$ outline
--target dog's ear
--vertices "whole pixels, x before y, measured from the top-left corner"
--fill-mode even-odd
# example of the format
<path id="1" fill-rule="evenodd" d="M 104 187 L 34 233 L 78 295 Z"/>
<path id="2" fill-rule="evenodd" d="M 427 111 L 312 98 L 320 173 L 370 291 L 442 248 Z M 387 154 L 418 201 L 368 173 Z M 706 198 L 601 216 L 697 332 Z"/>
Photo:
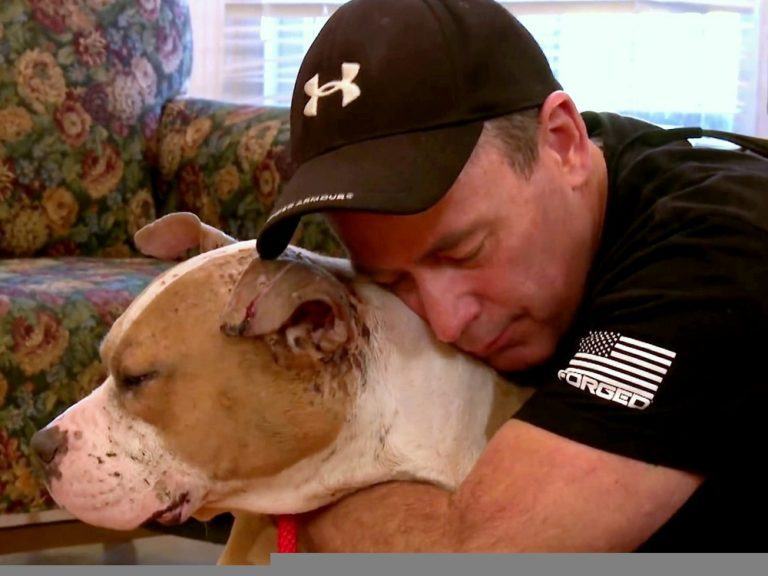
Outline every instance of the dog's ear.
<path id="1" fill-rule="evenodd" d="M 134 242 L 137 248 L 142 254 L 164 260 L 180 260 L 195 252 L 201 253 L 234 243 L 237 241 L 219 230 L 202 222 L 195 214 L 187 212 L 179 212 L 166 215 L 143 227 L 134 234 Z"/>
<path id="2" fill-rule="evenodd" d="M 353 312 L 350 292 L 342 282 L 326 270 L 301 260 L 288 262 L 263 262 L 255 258 L 242 275 L 222 316 L 221 330 L 228 335 L 265 338 L 279 362 L 302 365 L 307 361 L 314 363 L 327 361 L 338 357 L 354 334 Z"/>

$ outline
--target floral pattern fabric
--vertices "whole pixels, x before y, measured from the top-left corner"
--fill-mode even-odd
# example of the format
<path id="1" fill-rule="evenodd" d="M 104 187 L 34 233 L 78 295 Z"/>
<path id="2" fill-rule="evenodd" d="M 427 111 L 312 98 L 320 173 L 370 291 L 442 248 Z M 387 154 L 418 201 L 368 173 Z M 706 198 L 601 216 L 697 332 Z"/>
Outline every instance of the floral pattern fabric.
<path id="1" fill-rule="evenodd" d="M 146 285 L 161 272 L 169 267 L 168 263 L 147 259 L 37 258 L 0 260 L 0 512 L 27 512 L 51 507 L 53 503 L 46 492 L 30 458 L 29 441 L 33 433 L 101 383 L 105 374 L 98 352 L 99 344 L 114 321 Z"/>
<path id="2" fill-rule="evenodd" d="M 191 31 L 186 0 L 3 0 L 0 4 L 0 255 L 88 255 L 121 256 L 130 255 L 130 235 L 155 216 L 151 166 L 157 155 L 156 134 L 163 104 L 180 93 L 191 69 Z"/>
<path id="3" fill-rule="evenodd" d="M 289 110 L 218 103 L 204 100 L 175 99 L 190 70 L 191 42 L 186 0 L 0 0 L 0 513 L 33 511 L 54 507 L 31 460 L 29 444 L 32 434 L 98 385 L 106 374 L 98 356 L 98 345 L 112 324 L 141 290 L 169 264 L 132 256 L 131 235 L 157 216 L 180 210 L 194 211 L 202 220 L 241 240 L 255 238 L 284 182 L 294 173 L 289 153 Z M 305 217 L 293 243 L 326 254 L 343 255 L 343 250 L 319 216 Z"/>
<path id="4" fill-rule="evenodd" d="M 295 169 L 290 157 L 289 142 L 289 109 L 283 108 L 257 107 L 191 99 L 174 100 L 165 109 L 160 127 L 158 201 L 158 212 L 163 214 L 179 211 L 193 211 L 205 222 L 241 240 L 256 238 L 283 185 L 292 175 Z M 343 256 L 344 250 L 318 215 L 303 218 L 293 242 L 308 249 L 331 255 Z"/>

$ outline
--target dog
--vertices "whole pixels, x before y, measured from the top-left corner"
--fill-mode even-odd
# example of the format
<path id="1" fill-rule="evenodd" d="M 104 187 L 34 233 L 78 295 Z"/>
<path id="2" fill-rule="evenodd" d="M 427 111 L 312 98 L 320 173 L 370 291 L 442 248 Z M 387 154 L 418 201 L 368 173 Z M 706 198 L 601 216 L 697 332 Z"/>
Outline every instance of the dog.
<path id="1" fill-rule="evenodd" d="M 172 213 L 137 232 L 135 242 L 144 255 L 175 260 L 196 249 L 202 252 L 165 271 L 142 292 L 116 321 L 99 348 L 108 373 L 104 383 L 33 436 L 32 445 L 45 469 L 47 486 L 56 502 L 86 523 L 114 529 L 133 529 L 151 520 L 171 525 L 193 517 L 204 520 L 226 511 L 235 513 L 235 524 L 219 563 L 267 563 L 274 548 L 274 528 L 268 515 L 299 513 L 319 508 L 363 487 L 391 480 L 416 480 L 454 490 L 468 473 L 493 434 L 522 404 L 532 391 L 508 383 L 486 365 L 435 339 L 426 324 L 394 295 L 362 277 L 355 276 L 348 262 L 292 248 L 278 261 L 260 261 L 253 241 L 238 242 L 188 213 Z"/>

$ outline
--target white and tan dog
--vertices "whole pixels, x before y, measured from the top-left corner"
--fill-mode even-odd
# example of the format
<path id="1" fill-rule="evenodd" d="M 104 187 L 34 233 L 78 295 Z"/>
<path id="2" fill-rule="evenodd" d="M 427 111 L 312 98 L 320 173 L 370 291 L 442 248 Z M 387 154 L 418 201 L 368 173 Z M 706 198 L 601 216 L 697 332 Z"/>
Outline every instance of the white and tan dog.
<path id="1" fill-rule="evenodd" d="M 494 431 L 518 409 L 530 392 L 506 383 L 491 369 L 437 341 L 423 322 L 390 293 L 349 272 L 348 263 L 293 248 L 278 262 L 259 261 L 252 242 L 237 242 L 186 213 L 165 217 L 139 231 L 135 241 L 145 254 L 173 259 L 198 246 L 205 252 L 174 267 L 155 279 L 115 323 L 100 348 L 109 375 L 102 385 L 35 435 L 32 445 L 47 468 L 49 488 L 56 502 L 87 523 L 117 529 L 132 529 L 152 519 L 171 524 L 233 510 L 237 519 L 221 563 L 267 562 L 265 544 L 275 545 L 271 535 L 255 534 L 272 523 L 252 515 L 297 513 L 315 509 L 358 489 L 389 480 L 419 480 L 454 489 L 468 473 Z"/>

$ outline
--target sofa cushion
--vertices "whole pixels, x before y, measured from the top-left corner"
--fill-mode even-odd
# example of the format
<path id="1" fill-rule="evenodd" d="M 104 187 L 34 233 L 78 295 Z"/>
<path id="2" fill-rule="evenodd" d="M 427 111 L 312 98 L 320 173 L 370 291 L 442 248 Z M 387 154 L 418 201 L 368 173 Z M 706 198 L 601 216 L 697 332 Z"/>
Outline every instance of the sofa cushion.
<path id="1" fill-rule="evenodd" d="M 284 184 L 293 174 L 289 143 L 289 112 L 287 108 L 250 106 L 197 99 L 176 99 L 165 108 L 160 129 L 158 197 L 158 215 L 179 211 L 193 211 L 205 222 L 241 240 L 254 239 L 263 224 Z M 310 250 L 337 256 L 345 255 L 343 249 L 319 215 L 304 217 L 293 242 Z"/>
<path id="2" fill-rule="evenodd" d="M 191 70 L 191 33 L 186 0 L 3 0 L 0 4 L 0 255 L 129 255 L 131 233 L 155 216 L 151 161 L 156 153 L 155 136 L 163 104 L 180 92 Z"/>
<path id="3" fill-rule="evenodd" d="M 33 468 L 29 450 L 29 440 L 34 432 L 45 425 L 70 405 L 86 395 L 101 382 L 105 374 L 98 355 L 99 344 L 114 321 L 147 284 L 171 264 L 148 259 L 38 258 L 0 260 L 0 512 L 27 512 L 47 508 L 52 504 Z"/>

